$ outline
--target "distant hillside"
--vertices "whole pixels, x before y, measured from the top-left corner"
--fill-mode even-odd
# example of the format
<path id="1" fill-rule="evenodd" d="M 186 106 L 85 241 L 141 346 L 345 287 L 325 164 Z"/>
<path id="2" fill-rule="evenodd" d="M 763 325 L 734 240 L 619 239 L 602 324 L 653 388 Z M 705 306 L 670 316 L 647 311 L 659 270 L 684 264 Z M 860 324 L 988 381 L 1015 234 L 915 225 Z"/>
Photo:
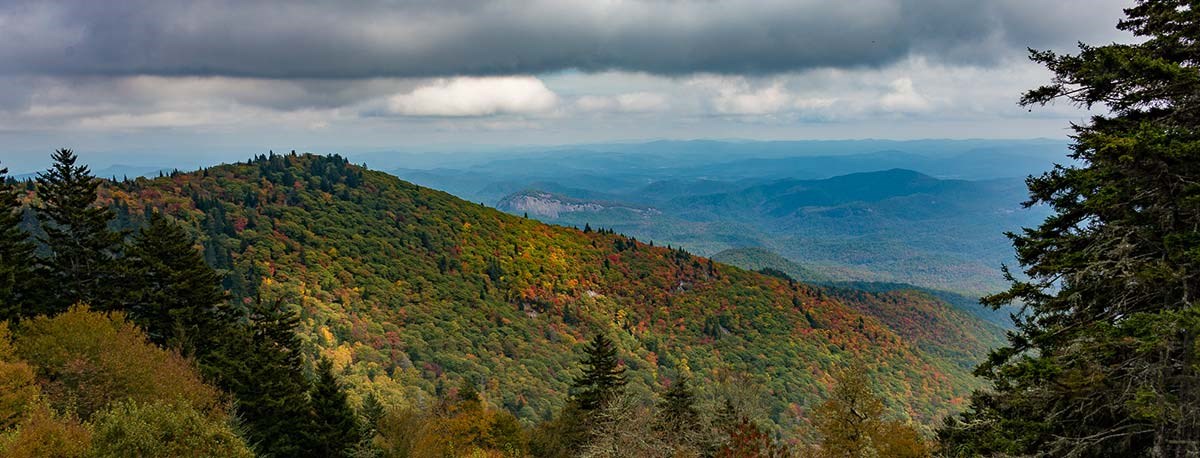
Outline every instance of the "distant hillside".
<path id="1" fill-rule="evenodd" d="M 884 294 L 897 292 L 922 294 L 927 295 L 951 307 L 1001 328 L 1008 329 L 1013 325 L 1010 316 L 1016 309 L 1008 308 L 994 310 L 979 303 L 979 298 L 951 292 L 902 283 L 889 282 L 839 281 L 832 281 L 826 276 L 762 248 L 739 248 L 722 251 L 713 256 L 714 260 L 749 270 L 775 269 L 786 274 L 792 278 L 809 283 L 832 287 L 836 291 L 844 290 L 848 291 Z"/>
<path id="2" fill-rule="evenodd" d="M 840 289 L 879 293 L 885 293 L 897 291 L 911 291 L 929 295 L 959 310 L 977 317 L 1002 328 L 1010 329 L 1013 325 L 1010 315 L 1018 311 L 1015 305 L 994 310 L 979 303 L 979 298 L 947 291 L 926 288 L 904 283 L 880 282 L 858 282 L 835 282 L 828 284 Z"/>
<path id="3" fill-rule="evenodd" d="M 750 270 L 756 271 L 764 269 L 774 269 L 782 272 L 796 280 L 808 283 L 824 283 L 830 281 L 829 277 L 800 265 L 768 250 L 760 248 L 736 248 L 722 251 L 712 256 L 713 260 Z"/>
<path id="4" fill-rule="evenodd" d="M 1044 208 L 1024 209 L 1020 204 L 1027 194 L 1021 179 L 975 181 L 938 179 L 912 170 L 896 169 L 859 173 L 818 180 L 793 179 L 718 185 L 706 180 L 678 181 L 642 187 L 627 200 L 597 199 L 556 193 L 536 200 L 545 207 L 578 211 L 529 212 L 529 216 L 553 223 L 575 226 L 607 227 L 664 245 L 683 246 L 705 255 L 715 255 L 729 249 L 757 246 L 804 266 L 810 273 L 801 277 L 840 281 L 904 283 L 976 297 L 1003 288 L 1005 283 L 998 267 L 1012 259 L 1012 246 L 1003 233 L 1034 225 L 1045 216 Z M 511 196 L 503 200 L 498 208 L 520 215 Z M 599 210 L 649 207 L 662 213 Z"/>
<path id="5" fill-rule="evenodd" d="M 962 354 L 982 358 L 992 341 L 979 323 L 927 299 L 891 296 L 879 302 L 870 294 L 847 301 L 819 288 L 761 275 L 660 246 L 656 248 L 617 234 L 578 231 L 509 215 L 330 157 L 289 155 L 114 185 L 103 192 L 125 224 L 137 224 L 150 206 L 167 212 L 196 229 L 209 262 L 227 273 L 225 283 L 238 301 L 281 298 L 301 311 L 304 341 L 310 353 L 331 357 L 358 400 L 365 392 L 375 392 L 392 404 L 424 404 L 468 377 L 484 388 L 485 398 L 529 421 L 546 418 L 562 406 L 581 352 L 580 343 L 596 332 L 610 333 L 619 343 L 634 391 L 659 390 L 672 379 L 690 373 L 700 386 L 717 386 L 725 373 L 751 374 L 766 387 L 770 418 L 786 432 L 806 422 L 809 409 L 826 394 L 833 370 L 863 359 L 887 402 L 926 424 L 953 410 L 978 383 L 961 363 Z M 928 330 L 912 328 L 912 313 L 931 321 Z"/>

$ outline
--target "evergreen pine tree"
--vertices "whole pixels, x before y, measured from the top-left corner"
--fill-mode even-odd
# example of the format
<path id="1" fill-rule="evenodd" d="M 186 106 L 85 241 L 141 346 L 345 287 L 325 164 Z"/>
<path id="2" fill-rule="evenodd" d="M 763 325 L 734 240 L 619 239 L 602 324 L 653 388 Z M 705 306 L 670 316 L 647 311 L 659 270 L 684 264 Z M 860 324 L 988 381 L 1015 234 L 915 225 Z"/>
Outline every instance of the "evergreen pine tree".
<path id="1" fill-rule="evenodd" d="M 222 329 L 234 326 L 236 317 L 224 302 L 225 292 L 220 286 L 221 277 L 206 264 L 192 237 L 181 227 L 160 213 L 154 212 L 144 227 L 136 234 L 128 250 L 127 263 L 131 271 L 129 287 L 131 292 L 127 311 L 132 319 L 140 325 L 155 343 L 178 349 L 187 355 L 195 355 L 202 360 L 222 343 L 212 340 L 223 335 Z"/>
<path id="2" fill-rule="evenodd" d="M 46 236 L 42 240 L 50 254 L 39 263 L 39 278 L 46 283 L 37 288 L 44 294 L 37 301 L 36 313 L 55 314 L 76 303 L 86 303 L 99 310 L 116 308 L 121 302 L 118 294 L 123 284 L 118 259 L 122 252 L 123 234 L 109 229 L 113 214 L 108 208 L 94 205 L 101 181 L 93 176 L 86 166 L 76 165 L 77 157 L 70 149 L 59 149 L 52 156 L 54 163 L 50 169 L 38 176 L 38 195 L 43 204 L 36 210 Z"/>
<path id="3" fill-rule="evenodd" d="M 22 211 L 17 189 L 7 181 L 8 168 L 0 168 L 0 321 L 15 319 L 26 315 L 25 305 L 28 301 L 29 281 L 33 277 L 34 255 L 35 246 L 30 240 L 30 235 L 19 226 L 22 220 Z"/>
<path id="4" fill-rule="evenodd" d="M 302 456 L 310 445 L 312 425 L 312 412 L 303 365 L 300 340 L 294 331 L 300 318 L 285 307 L 281 300 L 270 302 L 259 300 L 252 306 L 250 317 L 251 323 L 242 345 L 242 357 L 225 358 L 232 364 L 224 365 L 223 382 L 237 399 L 237 412 L 246 427 L 246 439 L 259 453 L 271 456 Z"/>
<path id="5" fill-rule="evenodd" d="M 1200 456 L 1200 270 L 1200 120 L 1200 10 L 1194 0 L 1142 1 L 1128 10 L 1118 27 L 1141 38 L 1136 45 L 1081 46 L 1078 56 L 1034 51 L 1031 57 L 1055 73 L 1052 83 L 1024 94 L 1022 104 L 1042 104 L 1061 99 L 1083 106 L 1102 105 L 1106 113 L 1074 127 L 1073 164 L 1028 180 L 1032 200 L 1026 205 L 1046 204 L 1055 211 L 1043 224 L 1012 237 L 1027 280 L 1010 275 L 1011 289 L 983 300 L 993 306 L 1019 301 L 1024 308 L 1005 348 L 997 349 L 977 371 L 995 389 L 974 394 L 968 413 L 951 421 L 938 433 L 947 455 L 1157 456 Z"/>
<path id="6" fill-rule="evenodd" d="M 674 437 L 683 437 L 691 435 L 699 428 L 700 416 L 695 406 L 695 396 L 686 376 L 682 376 L 664 393 L 658 407 L 658 429 Z"/>
<path id="7" fill-rule="evenodd" d="M 475 411 L 483 409 L 483 401 L 479 391 L 473 382 L 468 378 L 464 378 L 461 383 L 456 395 L 457 399 L 456 405 L 459 409 Z"/>
<path id="8" fill-rule="evenodd" d="M 374 392 L 369 392 L 364 398 L 362 403 L 361 410 L 363 437 L 364 441 L 368 441 L 375 435 L 379 422 L 383 417 L 386 411 L 384 406 Z"/>
<path id="9" fill-rule="evenodd" d="M 316 379 L 310 394 L 314 417 L 314 424 L 308 438 L 313 447 L 308 451 L 314 456 L 329 457 L 349 457 L 361 439 L 361 428 L 355 413 L 349 404 L 346 394 L 333 372 L 333 366 L 330 360 L 322 358 L 317 366 Z"/>
<path id="10" fill-rule="evenodd" d="M 592 412 L 601 407 L 603 403 L 619 392 L 627 382 L 624 374 L 625 368 L 619 364 L 615 344 L 602 333 L 597 333 L 586 349 L 587 355 L 583 361 L 583 374 L 573 381 L 574 400 L 583 412 Z"/>

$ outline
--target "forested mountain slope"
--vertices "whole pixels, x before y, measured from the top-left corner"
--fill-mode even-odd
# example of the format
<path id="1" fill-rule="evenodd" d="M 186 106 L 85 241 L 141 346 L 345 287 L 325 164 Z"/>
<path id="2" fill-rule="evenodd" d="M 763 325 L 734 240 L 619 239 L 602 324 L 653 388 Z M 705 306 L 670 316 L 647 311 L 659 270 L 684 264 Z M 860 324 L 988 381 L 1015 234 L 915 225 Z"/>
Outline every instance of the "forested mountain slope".
<path id="1" fill-rule="evenodd" d="M 467 378 L 484 387 L 484 398 L 528 420 L 548 418 L 564 404 L 584 340 L 600 330 L 616 339 L 634 391 L 656 390 L 685 374 L 702 386 L 717 387 L 733 373 L 750 373 L 765 387 L 769 416 L 788 433 L 805 422 L 806 414 L 827 392 L 833 371 L 861 359 L 890 405 L 927 424 L 952 410 L 977 385 L 961 361 L 981 358 L 991 341 L 974 335 L 980 329 L 970 316 L 935 321 L 938 326 L 920 329 L 923 310 L 936 315 L 948 310 L 918 299 L 917 314 L 898 320 L 893 312 L 910 308 L 900 295 L 882 302 L 870 294 L 841 299 L 813 287 L 738 269 L 663 247 L 654 247 L 616 234 L 552 226 L 514 216 L 352 165 L 338 156 L 274 155 L 189 173 L 112 184 L 101 192 L 123 224 L 138 224 L 154 207 L 174 216 L 199 232 L 208 260 L 226 273 L 225 285 L 240 302 L 281 299 L 300 308 L 306 350 L 331 358 L 357 398 L 372 391 L 391 404 L 425 404 Z"/>

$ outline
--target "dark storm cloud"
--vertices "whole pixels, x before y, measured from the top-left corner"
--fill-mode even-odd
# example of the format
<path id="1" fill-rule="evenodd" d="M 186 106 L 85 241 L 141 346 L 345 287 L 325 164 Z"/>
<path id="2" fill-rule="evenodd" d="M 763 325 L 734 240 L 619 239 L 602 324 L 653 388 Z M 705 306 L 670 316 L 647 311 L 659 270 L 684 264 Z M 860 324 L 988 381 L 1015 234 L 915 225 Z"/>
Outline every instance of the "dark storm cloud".
<path id="1" fill-rule="evenodd" d="M 1026 47 L 1065 47 L 1077 40 L 1110 39 L 1117 2 L 1084 0 L 1057 2 L 1037 0 L 921 0 L 763 1 L 681 0 L 610 1 L 581 0 L 419 1 L 360 0 L 340 2 L 294 1 L 66 0 L 50 1 L 0 0 L 0 72 L 12 75 L 211 75 L 310 79 L 538 73 L 572 69 L 586 71 L 619 70 L 669 75 L 698 73 L 768 74 L 820 67 L 878 67 L 915 55 L 949 63 L 990 64 L 1023 52 Z"/>

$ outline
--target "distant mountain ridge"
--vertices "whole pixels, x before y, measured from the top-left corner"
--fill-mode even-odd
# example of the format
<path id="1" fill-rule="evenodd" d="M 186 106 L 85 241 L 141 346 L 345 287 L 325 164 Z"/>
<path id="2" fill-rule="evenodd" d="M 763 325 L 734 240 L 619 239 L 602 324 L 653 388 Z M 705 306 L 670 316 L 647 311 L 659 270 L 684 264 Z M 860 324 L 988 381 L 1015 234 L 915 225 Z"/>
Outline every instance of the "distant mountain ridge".
<path id="1" fill-rule="evenodd" d="M 784 273 L 796 280 L 808 283 L 822 283 L 831 282 L 830 278 L 763 248 L 752 247 L 748 248 L 735 248 L 722 251 L 712 256 L 712 260 L 754 271 L 765 269 L 774 269 Z"/>
<path id="2" fill-rule="evenodd" d="M 890 293 L 900 291 L 905 291 L 928 295 L 945 304 L 1002 328 L 1011 328 L 1013 324 L 1009 315 L 1017 311 L 1012 308 L 994 310 L 979 303 L 979 298 L 947 291 L 927 288 L 905 283 L 857 281 L 834 281 L 822 274 L 765 249 L 753 247 L 731 249 L 720 252 L 712 256 L 714 260 L 749 270 L 775 269 L 799 281 L 849 291 L 875 293 Z"/>
<path id="3" fill-rule="evenodd" d="M 894 169 L 850 174 L 818 180 L 783 179 L 764 182 L 722 183 L 707 193 L 708 181 L 673 180 L 659 186 L 654 183 L 620 195 L 604 194 L 604 201 L 552 192 L 535 199 L 547 206 L 556 201 L 553 214 L 530 212 L 531 216 L 550 222 L 581 227 L 586 224 L 612 228 L 663 244 L 682 245 L 708 256 L 733 248 L 760 247 L 802 264 L 808 270 L 832 281 L 898 282 L 978 296 L 1004 286 L 998 266 L 1011 259 L 1011 247 L 1004 233 L 1035 224 L 1044 217 L 1044 210 L 1022 208 L 1026 193 L 1022 180 L 998 179 L 979 181 L 938 179 L 912 170 Z M 528 190 L 501 198 L 498 208 L 519 215 L 516 199 L 530 199 Z M 662 213 L 615 211 L 621 208 L 648 207 Z"/>

